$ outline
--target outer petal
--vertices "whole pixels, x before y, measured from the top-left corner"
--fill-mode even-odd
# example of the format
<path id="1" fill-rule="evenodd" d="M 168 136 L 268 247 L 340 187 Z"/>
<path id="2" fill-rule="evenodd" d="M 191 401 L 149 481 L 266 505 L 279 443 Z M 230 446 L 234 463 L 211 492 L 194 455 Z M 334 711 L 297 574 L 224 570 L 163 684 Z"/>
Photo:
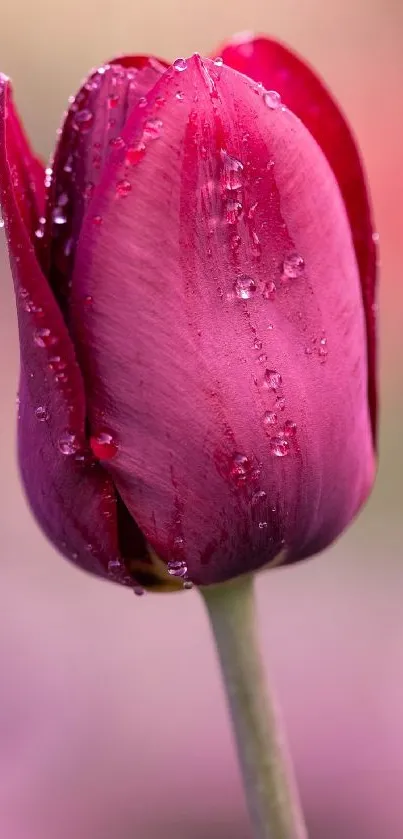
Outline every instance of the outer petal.
<path id="1" fill-rule="evenodd" d="M 9 83 L 4 77 L 0 81 L 0 192 L 15 286 L 21 351 L 20 412 L 18 436 L 21 473 L 31 507 L 49 539 L 68 557 L 84 568 L 104 576 L 108 573 L 108 563 L 118 556 L 115 494 L 110 478 L 91 458 L 85 439 L 85 410 L 83 384 L 72 345 L 61 314 L 38 264 L 30 237 L 29 221 L 21 197 L 27 173 L 24 168 L 27 157 L 19 158 L 22 142 L 19 124 L 13 108 Z M 123 582 L 128 582 L 124 573 L 118 568 L 111 576 Z"/>
<path id="2" fill-rule="evenodd" d="M 164 69 L 156 60 L 143 57 L 126 57 L 101 67 L 89 76 L 71 103 L 65 118 L 54 160 L 52 180 L 50 187 L 45 234 L 45 265 L 51 285 L 67 321 L 69 291 L 77 241 L 85 213 L 91 213 L 91 197 L 111 157 L 122 141 L 120 136 L 130 112 L 159 79 Z M 99 223 L 98 217 L 92 214 L 92 221 L 95 226 Z"/>
<path id="3" fill-rule="evenodd" d="M 366 390 L 367 371 L 361 294 L 349 225 L 337 184 L 323 154 L 301 122 L 290 112 L 267 107 L 261 93 L 246 77 L 194 57 L 183 73 L 171 68 L 148 96 L 148 106 L 135 111 L 123 134 L 127 148 L 140 141 L 159 104 L 160 135 L 149 143 L 143 159 L 131 167 L 124 149 L 94 195 L 92 209 L 104 219 L 97 232 L 87 217 L 81 233 L 72 288 L 72 321 L 87 394 L 89 421 L 94 434 L 102 421 L 115 433 L 120 448 L 108 467 L 125 502 L 147 538 L 164 560 L 187 564 L 190 577 L 199 584 L 219 581 L 275 560 L 282 548 L 290 562 L 329 544 L 349 522 L 368 493 L 374 469 Z M 92 296 L 92 306 L 82 307 L 83 294 Z"/>
<path id="4" fill-rule="evenodd" d="M 348 124 L 337 103 L 315 72 L 295 54 L 279 43 L 263 37 L 242 37 L 222 47 L 219 52 L 227 65 L 262 83 L 265 87 L 279 92 L 286 106 L 300 118 L 321 147 L 337 179 L 345 204 L 350 223 L 360 275 L 362 294 L 365 310 L 368 350 L 368 391 L 374 437 L 376 437 L 377 417 L 376 360 L 376 309 L 375 304 L 377 265 L 377 249 L 374 241 L 370 202 L 362 163 L 356 143 Z"/>

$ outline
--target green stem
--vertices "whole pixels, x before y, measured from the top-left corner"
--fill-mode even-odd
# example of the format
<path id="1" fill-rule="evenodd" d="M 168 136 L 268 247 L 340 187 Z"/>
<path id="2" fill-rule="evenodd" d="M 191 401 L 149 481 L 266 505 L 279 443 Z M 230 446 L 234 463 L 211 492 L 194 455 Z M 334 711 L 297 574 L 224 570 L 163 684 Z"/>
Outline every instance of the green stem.
<path id="1" fill-rule="evenodd" d="M 216 644 L 232 719 L 247 801 L 254 830 L 253 839 L 307 839 L 301 808 L 274 700 L 268 693 L 267 684 L 259 649 L 255 618 L 254 584 L 253 575 L 246 575 L 226 583 L 201 588 L 207 608 Z"/>

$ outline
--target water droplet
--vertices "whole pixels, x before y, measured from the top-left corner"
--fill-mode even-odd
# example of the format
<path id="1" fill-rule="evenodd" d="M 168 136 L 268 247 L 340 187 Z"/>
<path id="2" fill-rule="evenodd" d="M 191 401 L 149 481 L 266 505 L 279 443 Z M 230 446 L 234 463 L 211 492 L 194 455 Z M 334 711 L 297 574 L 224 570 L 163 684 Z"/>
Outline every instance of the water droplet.
<path id="1" fill-rule="evenodd" d="M 183 58 L 177 58 L 173 63 L 173 67 L 174 67 L 176 71 L 181 72 L 187 69 L 187 63 L 185 59 Z"/>
<path id="2" fill-rule="evenodd" d="M 76 453 L 79 449 L 79 445 L 76 434 L 72 432 L 67 430 L 61 434 L 58 441 L 58 445 L 60 452 L 64 455 L 72 455 Z"/>
<path id="3" fill-rule="evenodd" d="M 281 96 L 277 91 L 271 90 L 270 91 L 266 91 L 263 95 L 264 102 L 267 107 L 271 109 L 275 110 L 279 108 L 281 104 Z"/>
<path id="4" fill-rule="evenodd" d="M 121 572 L 125 570 L 125 568 L 121 561 L 117 558 L 108 561 L 107 570 L 109 574 L 114 575 Z"/>
<path id="5" fill-rule="evenodd" d="M 276 286 L 274 282 L 272 281 L 268 281 L 270 282 L 267 282 L 262 293 L 262 295 L 264 299 L 273 300 L 275 296 L 276 290 Z"/>
<path id="6" fill-rule="evenodd" d="M 54 345 L 57 341 L 57 337 L 51 333 L 50 329 L 45 327 L 35 329 L 34 336 L 34 343 L 41 348 L 45 348 Z"/>
<path id="7" fill-rule="evenodd" d="M 253 469 L 252 465 L 249 459 L 246 455 L 236 452 L 232 459 L 230 473 L 231 478 L 237 486 L 243 486 L 251 477 Z"/>
<path id="8" fill-rule="evenodd" d="M 266 492 L 262 490 L 260 490 L 253 493 L 251 500 L 253 506 L 255 506 L 265 501 L 267 497 Z"/>
<path id="9" fill-rule="evenodd" d="M 193 588 L 193 583 L 191 580 L 185 579 L 183 582 L 183 588 L 187 590 L 189 590 Z"/>
<path id="10" fill-rule="evenodd" d="M 75 129 L 83 133 L 87 132 L 91 128 L 94 118 L 93 113 L 87 109 L 78 110 L 74 116 L 73 125 Z"/>
<path id="11" fill-rule="evenodd" d="M 226 202 L 226 220 L 228 224 L 235 224 L 239 218 L 242 212 L 242 204 L 240 201 L 231 199 Z"/>
<path id="12" fill-rule="evenodd" d="M 271 369 L 266 369 L 264 376 L 265 382 L 266 387 L 270 390 L 274 391 L 274 392 L 278 390 L 282 383 L 282 378 L 280 374 L 276 371 Z"/>
<path id="13" fill-rule="evenodd" d="M 277 410 L 283 411 L 285 410 L 286 402 L 285 398 L 283 397 L 278 397 L 276 400 L 276 406 Z"/>
<path id="14" fill-rule="evenodd" d="M 110 139 L 109 144 L 110 147 L 119 149 L 124 147 L 125 143 L 122 137 L 118 136 Z"/>
<path id="15" fill-rule="evenodd" d="M 175 94 L 175 98 L 179 101 L 183 101 L 184 97 L 184 96 L 183 92 L 179 91 Z"/>
<path id="16" fill-rule="evenodd" d="M 126 158 L 126 163 L 129 165 L 136 165 L 144 156 L 146 149 L 145 143 L 140 143 L 136 146 L 134 146 L 127 149 Z"/>
<path id="17" fill-rule="evenodd" d="M 48 366 L 51 371 L 54 372 L 61 371 L 65 369 L 67 365 L 66 366 L 66 362 L 64 362 L 60 356 L 57 355 L 50 357 Z"/>
<path id="18" fill-rule="evenodd" d="M 241 244 L 241 238 L 238 234 L 234 234 L 231 239 L 230 245 L 232 250 L 234 254 L 238 251 Z"/>
<path id="19" fill-rule="evenodd" d="M 379 241 L 380 237 L 379 233 L 375 232 L 372 235 L 372 240 L 376 245 Z"/>
<path id="20" fill-rule="evenodd" d="M 254 280 L 250 277 L 246 275 L 243 275 L 237 279 L 234 284 L 234 289 L 237 296 L 241 299 L 250 299 L 256 290 L 256 284 Z"/>
<path id="21" fill-rule="evenodd" d="M 297 426 L 295 422 L 291 420 L 287 420 L 284 424 L 283 428 L 283 432 L 284 436 L 289 438 L 295 436 L 297 431 Z"/>
<path id="22" fill-rule="evenodd" d="M 103 220 L 102 216 L 100 215 L 95 215 L 92 220 L 94 225 L 96 226 L 100 226 L 102 224 Z"/>
<path id="23" fill-rule="evenodd" d="M 283 277 L 291 279 L 295 279 L 302 275 L 305 267 L 305 263 L 303 258 L 297 254 L 291 254 L 285 258 L 282 267 Z"/>
<path id="24" fill-rule="evenodd" d="M 287 439 L 280 435 L 276 435 L 270 439 L 270 449 L 272 454 L 277 457 L 282 457 L 286 456 L 289 452 L 289 443 Z"/>
<path id="25" fill-rule="evenodd" d="M 256 338 L 253 345 L 255 350 L 261 350 L 263 345 L 261 340 L 260 342 L 260 340 Z"/>
<path id="26" fill-rule="evenodd" d="M 41 422 L 46 422 L 49 418 L 49 413 L 46 407 L 42 406 L 38 406 L 35 410 L 35 415 L 37 419 Z"/>
<path id="27" fill-rule="evenodd" d="M 92 295 L 86 295 L 84 298 L 84 303 L 88 306 L 92 305 L 93 301 L 93 299 Z"/>
<path id="28" fill-rule="evenodd" d="M 118 446 L 111 433 L 107 431 L 100 431 L 98 434 L 90 437 L 90 447 L 95 457 L 99 460 L 107 461 L 112 459 L 116 454 L 118 450 Z"/>
<path id="29" fill-rule="evenodd" d="M 126 197 L 130 192 L 132 188 L 130 181 L 126 179 L 119 180 L 116 186 L 116 193 L 121 197 Z"/>
<path id="30" fill-rule="evenodd" d="M 151 139 L 156 139 L 160 136 L 163 126 L 163 122 L 159 119 L 150 119 L 145 122 L 144 128 L 144 135 Z"/>
<path id="31" fill-rule="evenodd" d="M 40 239 L 44 237 L 44 228 L 42 227 L 40 227 L 35 230 L 35 236 Z"/>
<path id="32" fill-rule="evenodd" d="M 108 102 L 109 108 L 114 109 L 118 106 L 120 98 L 118 94 L 113 94 L 109 96 Z"/>
<path id="33" fill-rule="evenodd" d="M 271 427 L 276 424 L 277 420 L 277 414 L 273 411 L 266 411 L 263 417 L 263 422 L 266 427 Z"/>
<path id="34" fill-rule="evenodd" d="M 174 543 L 174 548 L 178 550 L 182 549 L 184 545 L 184 540 L 181 536 L 177 536 L 174 538 L 173 545 Z"/>
<path id="35" fill-rule="evenodd" d="M 214 65 L 218 67 L 222 67 L 224 62 L 223 63 L 223 59 L 221 56 L 214 58 Z"/>
<path id="36" fill-rule="evenodd" d="M 3 218 L 0 215 L 0 229 L 4 228 L 5 223 Z"/>
<path id="37" fill-rule="evenodd" d="M 260 521 L 258 525 L 259 529 L 263 529 L 267 528 L 268 525 L 266 521 Z"/>
<path id="38" fill-rule="evenodd" d="M 221 155 L 223 166 L 222 182 L 224 189 L 229 190 L 227 191 L 237 190 L 241 188 L 243 184 L 242 175 L 244 166 L 241 161 L 231 156 L 224 150 L 222 150 Z"/>
<path id="39" fill-rule="evenodd" d="M 53 223 L 57 225 L 62 225 L 66 224 L 67 220 L 67 218 L 62 206 L 56 206 L 53 211 L 52 216 Z"/>
<path id="40" fill-rule="evenodd" d="M 258 356 L 257 361 L 259 363 L 265 363 L 267 360 L 267 355 L 263 353 Z"/>
<path id="41" fill-rule="evenodd" d="M 186 562 L 182 560 L 170 560 L 167 564 L 168 573 L 173 576 L 177 577 L 182 578 L 187 576 L 187 571 L 188 571 Z"/>

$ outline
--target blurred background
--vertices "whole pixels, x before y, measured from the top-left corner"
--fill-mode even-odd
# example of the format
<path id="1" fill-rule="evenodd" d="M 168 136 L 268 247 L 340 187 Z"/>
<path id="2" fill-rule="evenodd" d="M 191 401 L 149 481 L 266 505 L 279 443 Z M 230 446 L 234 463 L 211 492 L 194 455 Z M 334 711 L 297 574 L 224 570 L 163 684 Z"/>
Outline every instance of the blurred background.
<path id="1" fill-rule="evenodd" d="M 311 839 L 401 839 L 403 832 L 403 415 L 402 313 L 403 309 L 401 212 L 403 197 L 402 135 L 403 129 L 403 6 L 400 0 L 230 0 L 149 0 L 146 4 L 124 0 L 76 0 L 51 5 L 46 0 L 13 0 L 0 22 L 0 68 L 14 79 L 17 102 L 37 151 L 47 156 L 68 98 L 89 68 L 120 52 L 151 52 L 171 58 L 196 51 L 206 52 L 237 30 L 265 31 L 289 43 L 316 66 L 341 101 L 360 140 L 372 188 L 382 256 L 381 319 L 382 416 L 379 477 L 375 493 L 357 522 L 333 549 L 299 567 L 267 573 L 259 579 L 260 622 L 265 658 L 282 700 Z M 0 229 L 0 376 L 1 380 L 0 587 L 0 836 L 6 839 L 208 839 L 249 839 L 250 835 L 219 675 L 206 619 L 197 592 L 135 599 L 130 592 L 89 578 L 59 557 L 43 538 L 29 514 L 19 482 L 15 458 L 15 402 L 18 362 L 16 323 L 4 239 Z"/>

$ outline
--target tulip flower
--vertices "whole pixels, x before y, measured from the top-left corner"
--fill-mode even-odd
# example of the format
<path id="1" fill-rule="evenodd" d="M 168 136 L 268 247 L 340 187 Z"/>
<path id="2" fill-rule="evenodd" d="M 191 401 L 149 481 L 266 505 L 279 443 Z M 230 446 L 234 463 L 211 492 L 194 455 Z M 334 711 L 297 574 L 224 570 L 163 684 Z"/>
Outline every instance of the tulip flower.
<path id="1" fill-rule="evenodd" d="M 16 292 L 21 350 L 19 461 L 29 503 L 46 535 L 62 553 L 83 568 L 126 585 L 162 588 L 219 584 L 264 567 L 295 562 L 319 552 L 340 535 L 366 500 L 374 480 L 376 419 L 375 344 L 375 294 L 376 248 L 365 178 L 357 146 L 338 106 L 314 72 L 286 48 L 264 38 L 231 41 L 215 59 L 177 59 L 172 65 L 148 57 L 125 57 L 103 66 L 89 75 L 66 113 L 51 166 L 45 171 L 31 152 L 13 104 L 9 80 L 1 79 L 0 174 L 1 198 Z"/>

